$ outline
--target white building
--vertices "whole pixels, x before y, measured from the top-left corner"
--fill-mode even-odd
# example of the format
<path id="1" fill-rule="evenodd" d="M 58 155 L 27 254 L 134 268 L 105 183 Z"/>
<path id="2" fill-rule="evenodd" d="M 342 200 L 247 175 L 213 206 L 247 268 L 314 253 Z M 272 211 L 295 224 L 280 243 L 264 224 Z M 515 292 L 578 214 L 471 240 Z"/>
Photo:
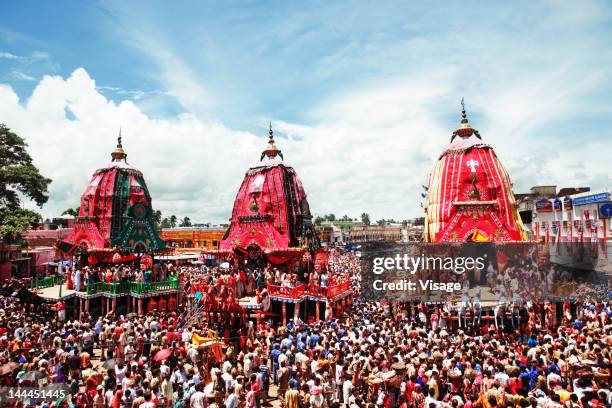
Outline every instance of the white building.
<path id="1" fill-rule="evenodd" d="M 531 227 L 535 239 L 549 243 L 564 242 L 599 242 L 605 245 L 611 240 L 612 224 L 612 188 L 598 191 L 593 191 L 555 198 L 542 198 L 535 201 L 533 207 L 533 221 Z"/>

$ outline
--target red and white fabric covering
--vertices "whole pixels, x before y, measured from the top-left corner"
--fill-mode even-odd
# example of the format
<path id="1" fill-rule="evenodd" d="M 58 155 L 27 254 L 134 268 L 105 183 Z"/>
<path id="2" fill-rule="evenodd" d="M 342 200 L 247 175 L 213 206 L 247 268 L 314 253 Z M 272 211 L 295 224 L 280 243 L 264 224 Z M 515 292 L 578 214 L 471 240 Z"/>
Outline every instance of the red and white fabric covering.
<path id="1" fill-rule="evenodd" d="M 438 160 L 431 175 L 427 192 L 424 238 L 426 242 L 472 242 L 495 241 L 525 241 L 527 237 L 526 230 L 520 218 L 509 175 L 490 146 L 482 142 L 477 131 L 471 129 L 464 109 L 462 115 L 461 127 L 454 133 L 450 143 Z"/>
<path id="2" fill-rule="evenodd" d="M 307 247 L 315 249 L 319 246 L 318 239 L 311 221 L 311 216 L 304 188 L 294 169 L 276 157 L 281 153 L 275 146 L 272 132 L 270 129 L 270 139 L 267 147 L 262 154 L 262 162 L 247 171 L 235 200 L 228 232 L 220 244 L 220 250 L 231 250 L 239 253 L 252 254 L 256 247 L 262 253 L 276 255 L 278 259 L 294 255 L 291 250 L 282 252 L 284 249 L 303 248 Z"/>

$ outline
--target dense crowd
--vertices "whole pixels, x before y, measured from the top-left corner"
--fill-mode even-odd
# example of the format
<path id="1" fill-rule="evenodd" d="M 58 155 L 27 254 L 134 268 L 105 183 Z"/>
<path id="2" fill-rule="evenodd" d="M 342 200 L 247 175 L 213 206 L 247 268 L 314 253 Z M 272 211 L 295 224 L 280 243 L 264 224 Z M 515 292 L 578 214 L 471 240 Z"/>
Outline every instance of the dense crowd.
<path id="1" fill-rule="evenodd" d="M 520 316 L 528 316 L 512 325 L 513 313 L 498 317 L 505 324 L 494 324 L 476 312 L 474 303 L 453 303 L 437 305 L 366 301 L 357 296 L 351 310 L 342 316 L 308 325 L 300 321 L 283 326 L 270 320 L 256 326 L 253 319 L 243 321 L 243 329 L 236 334 L 219 336 L 207 319 L 185 320 L 190 312 L 182 304 L 175 312 L 156 312 L 143 316 L 105 316 L 64 322 L 51 318 L 52 311 L 25 311 L 21 301 L 5 291 L 0 301 L 0 379 L 5 386 L 63 384 L 69 389 L 67 399 L 37 406 L 69 406 L 127 408 L 180 407 L 201 408 L 211 406 L 258 408 L 263 406 L 306 407 L 396 407 L 433 408 L 552 407 L 583 408 L 612 406 L 610 371 L 612 358 L 612 309 L 610 303 L 585 302 L 562 305 L 563 315 L 546 320 L 546 304 L 521 305 Z M 229 268 L 183 267 L 164 267 L 164 273 L 181 273 L 195 293 L 202 282 L 218 291 L 223 284 L 240 294 L 259 293 L 269 284 L 291 285 L 298 278 L 271 267 L 242 272 Z M 335 279 L 351 279 L 355 292 L 359 290 L 359 259 L 351 252 L 331 252 L 326 270 L 313 271 L 310 277 L 322 286 Z M 138 273 L 121 268 L 111 269 L 111 275 Z M 103 268 L 91 269 L 99 275 Z M 459 326 L 463 312 L 467 316 Z"/>
<path id="2" fill-rule="evenodd" d="M 100 282 L 109 283 L 134 282 L 161 282 L 165 281 L 171 276 L 176 274 L 178 270 L 172 263 L 163 263 L 155 266 L 142 265 L 135 267 L 131 265 L 124 265 L 86 266 L 79 268 L 75 268 L 67 272 L 75 290 L 80 291 L 85 291 L 87 286 L 93 284 Z"/>

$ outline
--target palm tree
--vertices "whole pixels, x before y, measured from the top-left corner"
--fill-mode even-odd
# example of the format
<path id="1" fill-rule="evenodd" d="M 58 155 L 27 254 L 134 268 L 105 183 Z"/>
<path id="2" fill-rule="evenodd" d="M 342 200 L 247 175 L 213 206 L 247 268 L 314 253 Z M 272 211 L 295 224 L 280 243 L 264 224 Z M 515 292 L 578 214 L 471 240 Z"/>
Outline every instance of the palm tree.
<path id="1" fill-rule="evenodd" d="M 175 215 L 171 215 L 169 220 L 171 228 L 175 228 L 177 224 L 177 216 Z"/>
<path id="2" fill-rule="evenodd" d="M 153 218 L 156 226 L 159 227 L 161 223 L 162 219 L 162 212 L 159 210 L 155 210 L 154 213 Z"/>
<path id="3" fill-rule="evenodd" d="M 191 221 L 189 217 L 184 217 L 179 226 L 182 227 L 191 227 L 192 225 Z"/>
<path id="4" fill-rule="evenodd" d="M 370 217 L 368 213 L 362 213 L 361 216 L 361 221 L 366 225 L 370 225 L 371 221 L 370 222 Z"/>

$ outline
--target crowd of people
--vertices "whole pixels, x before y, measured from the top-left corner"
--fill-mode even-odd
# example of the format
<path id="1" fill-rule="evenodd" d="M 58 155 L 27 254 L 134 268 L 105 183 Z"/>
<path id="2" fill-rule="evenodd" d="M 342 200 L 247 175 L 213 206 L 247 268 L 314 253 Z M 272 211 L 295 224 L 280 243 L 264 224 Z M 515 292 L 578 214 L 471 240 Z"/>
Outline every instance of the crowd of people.
<path id="1" fill-rule="evenodd" d="M 562 318 L 548 320 L 536 318 L 500 325 L 471 317 L 460 324 L 461 301 L 445 306 L 368 300 L 359 296 L 360 261 L 354 252 L 340 250 L 330 253 L 327 267 L 309 276 L 321 286 L 337 279 L 351 279 L 355 296 L 353 307 L 344 315 L 308 324 L 297 320 L 284 326 L 274 319 L 256 325 L 253 319 L 242 321 L 243 330 L 229 336 L 216 332 L 207 315 L 187 322 L 190 309 L 182 303 L 175 312 L 154 312 L 146 315 L 104 316 L 63 322 L 52 318 L 52 310 L 25 311 L 20 300 L 5 290 L 0 300 L 0 377 L 1 385 L 44 387 L 59 383 L 66 387 L 66 398 L 36 403 L 32 406 L 104 407 L 121 408 L 186 407 L 259 408 L 263 406 L 305 407 L 464 408 L 522 407 L 567 408 L 610 407 L 612 403 L 610 371 L 612 367 L 612 308 L 610 302 L 565 303 Z M 231 268 L 179 267 L 164 267 L 165 273 L 182 273 L 193 295 L 205 284 L 216 289 L 225 284 L 238 294 L 260 294 L 268 284 L 290 285 L 294 277 L 273 267 L 239 273 Z M 545 316 L 545 304 L 526 306 L 524 313 Z M 138 272 L 119 267 L 111 269 L 111 279 Z M 90 269 L 96 275 L 109 273 L 102 267 Z"/>
<path id="2" fill-rule="evenodd" d="M 99 282 L 110 283 L 133 282 L 161 282 L 165 281 L 171 276 L 177 274 L 178 270 L 172 263 L 162 263 L 155 266 L 144 263 L 138 266 L 126 265 L 116 265 L 92 266 L 86 265 L 82 267 L 73 268 L 66 273 L 70 275 L 71 281 L 74 289 L 78 291 L 85 291 L 88 285 L 94 284 Z"/>

